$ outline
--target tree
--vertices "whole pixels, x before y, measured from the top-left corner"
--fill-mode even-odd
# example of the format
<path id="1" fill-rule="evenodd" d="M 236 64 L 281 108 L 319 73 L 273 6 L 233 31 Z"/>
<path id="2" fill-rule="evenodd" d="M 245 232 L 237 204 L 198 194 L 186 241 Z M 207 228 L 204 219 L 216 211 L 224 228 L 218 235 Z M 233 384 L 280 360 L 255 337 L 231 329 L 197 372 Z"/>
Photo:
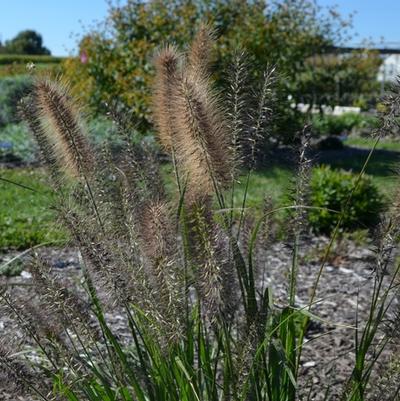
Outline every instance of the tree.
<path id="1" fill-rule="evenodd" d="M 379 83 L 376 78 L 378 73 L 378 69 L 382 62 L 378 52 L 370 50 L 357 50 L 347 54 L 337 54 L 333 52 L 328 54 L 313 56 L 305 60 L 304 67 L 293 84 L 295 86 L 291 91 L 294 95 L 292 100 L 296 103 L 303 103 L 308 104 L 310 111 L 313 106 L 319 107 L 322 113 L 322 106 L 333 106 L 338 105 L 349 106 L 351 105 L 366 108 L 369 106 L 368 102 L 373 101 L 379 91 Z"/>
<path id="2" fill-rule="evenodd" d="M 13 54 L 42 55 L 50 55 L 50 51 L 45 47 L 43 45 L 43 40 L 41 35 L 35 31 L 31 30 L 26 30 L 17 34 L 13 39 L 6 41 L 2 49 L 2 53 Z"/>
<path id="3" fill-rule="evenodd" d="M 299 73 L 304 70 L 307 58 L 318 52 L 340 42 L 348 24 L 338 14 L 321 11 L 313 0 L 286 0 L 266 2 L 261 0 L 154 0 L 148 1 L 128 0 L 124 6 L 111 5 L 106 28 L 90 32 L 81 42 L 80 53 L 85 55 L 84 63 L 79 59 L 67 61 L 66 75 L 76 83 L 79 93 L 96 107 L 103 102 L 109 102 L 117 98 L 133 110 L 140 128 L 144 130 L 150 126 L 150 94 L 153 72 L 151 60 L 156 48 L 167 42 L 182 45 L 189 42 L 200 22 L 207 21 L 216 31 L 218 38 L 216 48 L 215 71 L 222 71 L 229 65 L 235 50 L 238 46 L 243 47 L 255 62 L 250 66 L 255 77 L 267 65 L 275 65 L 282 77 L 280 87 L 284 93 L 299 87 L 294 84 Z M 221 84 L 223 77 L 217 77 L 217 81 Z M 290 112 L 287 101 L 286 111 Z"/>

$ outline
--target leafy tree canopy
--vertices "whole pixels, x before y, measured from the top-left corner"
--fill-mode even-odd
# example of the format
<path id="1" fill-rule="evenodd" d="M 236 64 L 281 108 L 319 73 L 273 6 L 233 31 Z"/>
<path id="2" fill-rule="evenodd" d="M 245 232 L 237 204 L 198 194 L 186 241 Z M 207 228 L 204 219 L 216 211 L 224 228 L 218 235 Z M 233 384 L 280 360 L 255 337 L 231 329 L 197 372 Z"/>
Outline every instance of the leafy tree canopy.
<path id="1" fill-rule="evenodd" d="M 215 71 L 223 71 L 230 64 L 235 50 L 239 47 L 248 52 L 249 66 L 255 77 L 268 65 L 276 65 L 281 78 L 279 89 L 287 99 L 288 94 L 299 101 L 306 85 L 308 92 L 313 92 L 304 75 L 309 69 L 309 59 L 315 55 L 328 54 L 329 49 L 344 42 L 348 37 L 348 29 L 351 24 L 351 18 L 345 19 L 333 9 L 321 9 L 314 0 L 199 0 L 128 0 L 123 6 L 111 2 L 107 20 L 98 28 L 88 33 L 80 42 L 80 58 L 68 60 L 66 67 L 67 78 L 72 81 L 74 90 L 95 106 L 118 99 L 135 113 L 139 128 L 148 129 L 150 121 L 150 95 L 153 73 L 152 58 L 156 49 L 166 43 L 175 43 L 179 48 L 190 41 L 200 22 L 207 21 L 215 30 L 218 38 L 215 48 Z M 285 114 L 292 112 L 286 100 Z M 217 82 L 221 83 L 224 77 L 216 75 Z M 364 78 L 361 71 L 360 79 Z"/>
<path id="2" fill-rule="evenodd" d="M 50 51 L 45 47 L 43 45 L 43 40 L 40 34 L 33 30 L 26 30 L 19 33 L 12 39 L 5 42 L 2 47 L 0 43 L 0 49 L 1 53 L 10 54 L 16 54 L 39 55 L 50 55 Z"/>

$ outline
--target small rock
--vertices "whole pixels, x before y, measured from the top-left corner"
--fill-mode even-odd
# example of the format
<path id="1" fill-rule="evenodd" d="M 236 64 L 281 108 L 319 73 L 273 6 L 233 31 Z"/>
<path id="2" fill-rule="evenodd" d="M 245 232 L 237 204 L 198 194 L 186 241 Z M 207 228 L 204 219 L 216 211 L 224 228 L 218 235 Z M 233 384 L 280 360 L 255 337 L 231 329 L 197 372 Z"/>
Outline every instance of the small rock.
<path id="1" fill-rule="evenodd" d="M 303 365 L 304 368 L 310 368 L 316 366 L 316 362 L 314 361 L 307 361 L 309 362 L 305 362 Z"/>
<path id="2" fill-rule="evenodd" d="M 32 278 L 32 274 L 29 272 L 24 270 L 24 271 L 21 272 L 21 277 L 25 279 L 29 279 Z"/>
<path id="3" fill-rule="evenodd" d="M 60 269 L 67 267 L 69 265 L 68 261 L 59 259 L 54 262 L 54 267 Z"/>

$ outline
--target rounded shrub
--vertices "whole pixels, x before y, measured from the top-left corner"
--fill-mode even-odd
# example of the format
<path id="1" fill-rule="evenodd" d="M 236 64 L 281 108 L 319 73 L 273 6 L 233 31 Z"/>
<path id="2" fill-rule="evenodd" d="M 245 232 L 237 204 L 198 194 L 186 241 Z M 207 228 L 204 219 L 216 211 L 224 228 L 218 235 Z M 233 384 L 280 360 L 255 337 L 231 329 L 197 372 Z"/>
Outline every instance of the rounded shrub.
<path id="1" fill-rule="evenodd" d="M 376 128 L 378 120 L 375 116 L 371 116 L 349 112 L 350 113 L 345 113 L 339 116 L 333 115 L 314 115 L 312 119 L 312 126 L 315 134 L 323 136 L 338 136 L 344 133 L 348 134 L 354 130 L 367 129 L 372 129 Z"/>
<path id="2" fill-rule="evenodd" d="M 316 209 L 311 209 L 309 215 L 309 221 L 312 228 L 315 232 L 329 234 L 335 227 L 338 221 L 341 211 L 345 209 L 340 229 L 351 231 L 360 228 L 370 228 L 377 224 L 379 220 L 379 214 L 383 206 L 383 198 L 369 176 L 362 176 L 357 185 L 358 175 L 353 173 L 340 170 L 334 170 L 327 166 L 322 166 L 314 169 L 312 175 L 310 193 L 310 204 Z M 347 205 L 349 195 L 356 185 L 350 201 Z"/>
<path id="3" fill-rule="evenodd" d="M 344 125 L 343 119 L 336 116 L 328 115 L 322 116 L 313 116 L 312 123 L 313 130 L 315 134 L 327 136 L 330 135 L 338 136 L 347 131 L 348 127 L 345 123 Z"/>
<path id="4" fill-rule="evenodd" d="M 17 124 L 9 124 L 0 128 L 0 161 L 6 159 L 10 156 L 13 158 L 30 163 L 36 161 L 37 153 L 37 147 L 35 142 L 26 125 L 22 123 Z"/>
<path id="5" fill-rule="evenodd" d="M 17 76 L 13 77 L 0 78 L 0 127 L 8 124 L 13 123 L 18 121 L 18 116 L 16 111 L 18 102 L 29 89 L 31 87 L 32 79 L 30 76 Z"/>

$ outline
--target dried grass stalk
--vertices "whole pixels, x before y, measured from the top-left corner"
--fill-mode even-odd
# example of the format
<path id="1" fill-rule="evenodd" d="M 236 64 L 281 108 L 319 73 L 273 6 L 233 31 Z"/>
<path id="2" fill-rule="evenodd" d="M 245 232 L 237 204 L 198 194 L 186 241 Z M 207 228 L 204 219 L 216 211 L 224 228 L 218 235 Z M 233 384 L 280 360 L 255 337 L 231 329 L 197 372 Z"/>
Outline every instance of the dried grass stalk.
<path id="1" fill-rule="evenodd" d="M 189 50 L 188 57 L 188 64 L 195 74 L 200 74 L 204 77 L 208 77 L 210 73 L 210 70 L 212 62 L 212 48 L 215 42 L 215 32 L 210 25 L 205 23 L 201 24 L 193 41 Z"/>
<path id="2" fill-rule="evenodd" d="M 229 137 L 226 124 L 221 115 L 221 110 L 218 99 L 209 86 L 208 82 L 188 72 L 184 77 L 178 91 L 178 95 L 175 101 L 176 113 L 176 126 L 177 130 L 175 144 L 177 159 L 183 171 L 187 176 L 187 197 L 191 203 L 206 197 L 223 188 L 228 184 L 231 173 L 231 160 L 229 148 Z"/>
<path id="3" fill-rule="evenodd" d="M 154 118 L 157 130 L 158 138 L 164 149 L 170 152 L 172 151 L 175 128 L 174 119 L 173 100 L 175 96 L 176 89 L 179 83 L 180 77 L 179 65 L 181 56 L 173 46 L 166 46 L 156 55 L 154 64 L 156 71 L 156 75 L 153 94 L 153 102 Z"/>
<path id="4" fill-rule="evenodd" d="M 71 99 L 67 86 L 59 81 L 55 82 L 44 78 L 40 78 L 35 81 L 33 88 L 32 95 L 33 104 L 32 110 L 34 118 L 36 122 L 40 121 L 43 142 L 49 144 L 43 148 L 49 147 L 53 153 L 53 157 L 57 159 L 59 165 L 63 167 L 65 173 L 73 177 L 90 176 L 94 170 L 94 162 L 93 153 L 86 138 L 78 107 L 75 101 Z"/>

